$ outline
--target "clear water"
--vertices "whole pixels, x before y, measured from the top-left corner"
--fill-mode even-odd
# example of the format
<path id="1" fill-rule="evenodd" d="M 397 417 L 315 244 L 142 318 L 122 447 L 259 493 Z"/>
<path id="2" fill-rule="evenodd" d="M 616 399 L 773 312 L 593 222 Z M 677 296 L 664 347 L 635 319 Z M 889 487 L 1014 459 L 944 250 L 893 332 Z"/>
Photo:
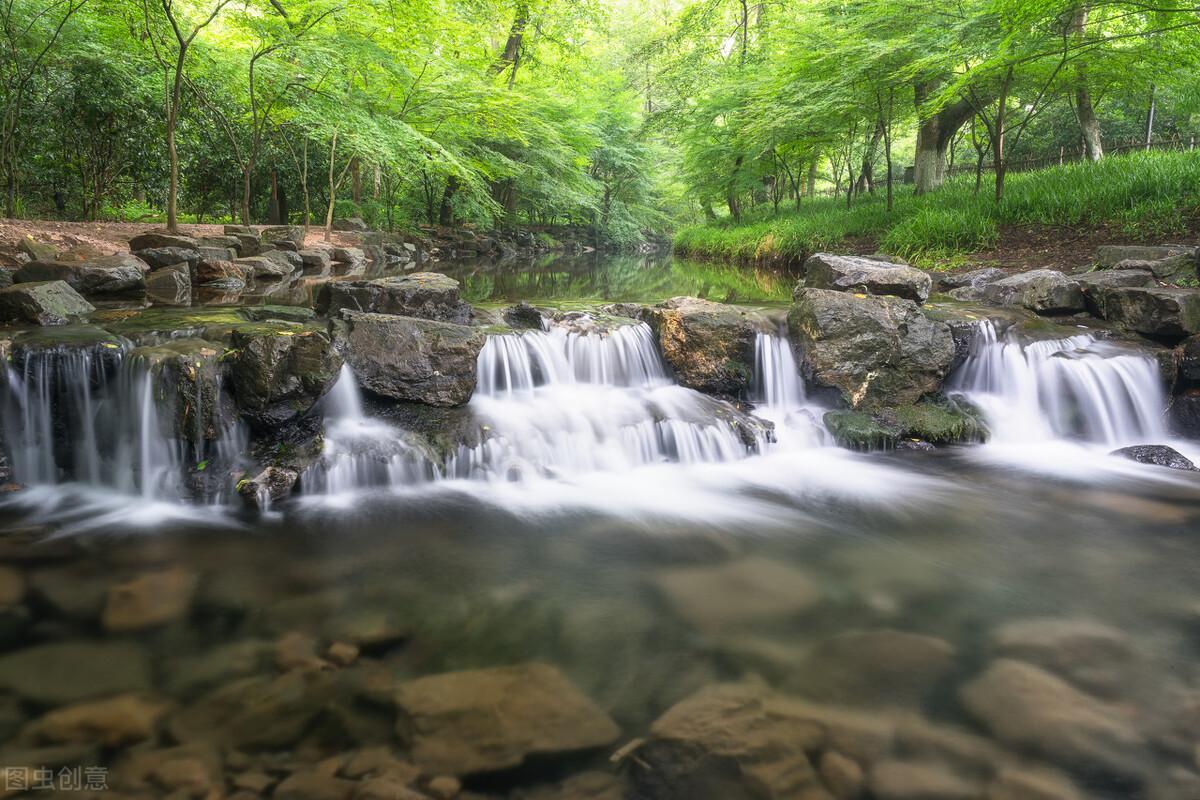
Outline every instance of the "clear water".
<path id="1" fill-rule="evenodd" d="M 605 336 L 582 336 L 564 327 L 491 337 L 480 356 L 481 388 L 468 410 L 492 435 L 442 460 L 361 396 L 348 369 L 324 403 L 327 422 L 322 465 L 304 476 L 304 498 L 251 517 L 227 506 L 184 505 L 164 494 L 116 485 L 111 459 L 135 450 L 138 465 L 170 463 L 136 434 L 119 446 L 82 423 L 100 418 L 95 382 L 74 384 L 65 406 L 88 446 L 68 455 L 86 481 L 64 488 L 60 475 L 0 501 L 0 560 L 20 587 L 0 629 L 0 689 L 6 689 L 4 661 L 42 643 L 123 643 L 154 664 L 145 686 L 176 704 L 153 739 L 85 753 L 90 762 L 118 766 L 135 751 L 172 746 L 171 716 L 201 707 L 211 692 L 246 675 L 276 676 L 275 643 L 294 633 L 314 638 L 320 655 L 333 642 L 360 641 L 363 650 L 353 666 L 333 668 L 336 688 L 320 716 L 273 754 L 227 760 L 220 781 L 277 759 L 299 765 L 377 745 L 405 754 L 387 697 L 397 682 L 446 671 L 538 661 L 555 664 L 620 725 L 622 742 L 647 735 L 651 722 L 674 704 L 713 682 L 753 681 L 784 694 L 885 720 L 916 715 L 948 736 L 978 735 L 1030 768 L 1062 770 L 1087 798 L 1194 798 L 1200 566 L 1200 475 L 1143 466 L 1106 455 L 1130 441 L 1166 441 L 1155 409 L 1163 398 L 1151 361 L 1086 337 L 1024 346 L 985 329 L 953 385 L 983 409 L 996 437 L 985 446 L 865 455 L 831 446 L 785 339 L 766 331 L 757 339 L 753 413 L 768 425 L 748 437 L 720 418 L 731 409 L 673 384 L 642 327 L 631 324 Z M 1002 625 L 1047 619 L 1104 626 L 1114 649 L 1081 665 L 1068 643 L 1041 666 L 1101 703 L 1133 736 L 1122 775 L 1014 744 L 965 708 L 960 691 L 1002 653 Z M 187 576 L 187 602 L 140 632 L 113 631 L 103 623 L 110 594 L 133 579 L 166 571 Z M 582 769 L 614 772 L 605 752 L 536 760 L 524 770 L 466 778 L 467 787 L 489 797 L 516 797 Z M 851 652 L 831 667 L 818 657 L 836 636 L 883 631 L 919 634 L 936 639 L 949 661 L 933 672 L 901 653 Z M 44 702 L 16 699 L 0 751 L 29 747 L 27 722 L 48 710 Z M 136 378 L 111 383 L 134 432 L 149 430 Z M 55 664 L 54 686 L 84 683 L 96 664 Z M 19 396 L 31 399 L 45 382 L 25 375 Z M 267 653 L 248 664 L 227 655 L 235 650 Z M 787 604 L 797 585 L 811 588 L 804 603 Z M 1184 454 L 1200 459 L 1196 443 L 1173 442 Z M 216 678 L 200 667 L 224 663 Z"/>

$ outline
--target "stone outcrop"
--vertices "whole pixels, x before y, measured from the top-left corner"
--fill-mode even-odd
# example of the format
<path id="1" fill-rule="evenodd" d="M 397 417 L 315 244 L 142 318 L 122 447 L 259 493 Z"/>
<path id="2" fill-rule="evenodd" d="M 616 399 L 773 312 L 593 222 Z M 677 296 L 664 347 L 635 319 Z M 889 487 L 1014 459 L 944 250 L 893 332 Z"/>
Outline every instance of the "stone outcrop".
<path id="1" fill-rule="evenodd" d="M 809 257 L 804 263 L 805 287 L 879 295 L 891 295 L 923 303 L 931 293 L 932 281 L 927 273 L 906 265 L 891 263 L 877 259 L 822 253 L 816 253 Z"/>
<path id="2" fill-rule="evenodd" d="M 460 775 L 493 771 L 518 766 L 528 757 L 568 753 L 612 744 L 620 733 L 615 723 L 552 665 L 529 663 L 513 666 L 437 674 L 402 683 L 396 688 L 397 734 L 409 744 L 411 760 L 428 773 Z"/>
<path id="3" fill-rule="evenodd" d="M 749 389 L 753 376 L 755 335 L 762 329 L 762 323 L 744 309 L 690 297 L 678 297 L 653 307 L 649 313 L 649 323 L 656 333 L 664 360 L 670 365 L 679 384 L 705 393 L 736 396 Z"/>
<path id="4" fill-rule="evenodd" d="M 1085 300 L 1078 282 L 1060 271 L 1045 269 L 1039 269 L 1021 273 L 985 285 L 979 294 L 983 300 L 1005 306 L 1021 306 L 1039 314 L 1072 313 L 1085 310 Z"/>
<path id="5" fill-rule="evenodd" d="M 865 297 L 834 291 L 806 288 L 797 290 L 794 305 L 789 315 L 789 326 L 804 355 L 805 364 L 816 384 L 837 390 L 846 404 L 855 409 L 911 403 L 938 389 L 954 358 L 955 344 L 947 324 L 927 319 L 915 302 L 893 297 Z"/>
<path id="6" fill-rule="evenodd" d="M 0 290 L 0 321 L 19 321 L 42 325 L 64 325 L 76 318 L 92 313 L 96 309 L 63 280 L 15 284 Z"/>
<path id="7" fill-rule="evenodd" d="M 1104 245 L 1097 248 L 1095 255 L 1095 263 L 1102 268 L 1112 268 L 1121 262 L 1129 260 L 1148 261 L 1157 261 L 1181 255 L 1195 257 L 1197 253 L 1197 247 L 1188 245 L 1168 245 L 1153 246 L 1135 245 Z"/>
<path id="8" fill-rule="evenodd" d="M 1116 287 L 1104 289 L 1099 295 L 1098 308 L 1103 318 L 1130 330 L 1147 335 L 1171 338 L 1180 338 L 1200 332 L 1200 290 L 1172 287 Z"/>
<path id="9" fill-rule="evenodd" d="M 342 365 L 342 358 L 333 347 L 327 331 L 321 325 L 280 322 L 267 322 L 240 326 L 232 330 L 230 342 L 232 350 L 226 360 L 230 367 L 231 387 L 241 413 L 251 424 L 263 430 L 303 417 L 332 386 Z"/>
<path id="10" fill-rule="evenodd" d="M 14 274 L 15 283 L 54 281 L 62 280 L 83 295 L 115 294 L 136 292 L 144 289 L 148 265 L 138 257 L 128 254 L 108 255 L 80 262 L 51 262 L 35 261 L 27 264 Z"/>
<path id="11" fill-rule="evenodd" d="M 477 376 L 477 358 L 486 338 L 478 330 L 462 325 L 404 316 L 343 311 L 341 320 L 335 326 L 335 341 L 363 387 L 386 397 L 438 406 L 453 406 L 465 404 L 474 392 Z"/>
<path id="12" fill-rule="evenodd" d="M 318 303 L 320 310 L 335 318 L 340 310 L 399 315 L 465 325 L 471 320 L 471 306 L 461 300 L 459 283 L 453 279 L 438 273 L 415 273 L 407 275 L 369 280 L 333 280 L 324 286 Z"/>

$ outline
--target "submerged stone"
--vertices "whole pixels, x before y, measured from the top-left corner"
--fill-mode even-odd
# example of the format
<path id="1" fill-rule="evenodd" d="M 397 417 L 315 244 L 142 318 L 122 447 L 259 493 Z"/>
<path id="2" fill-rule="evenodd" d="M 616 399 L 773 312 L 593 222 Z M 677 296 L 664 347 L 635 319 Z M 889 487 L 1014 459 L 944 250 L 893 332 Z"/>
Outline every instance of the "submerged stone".
<path id="1" fill-rule="evenodd" d="M 796 569 L 764 558 L 752 557 L 714 566 L 677 567 L 662 571 L 655 579 L 655 584 L 677 615 L 699 630 L 708 633 L 739 632 L 752 625 L 788 621 L 811 611 L 820 601 L 819 589 L 807 574 Z"/>
<path id="2" fill-rule="evenodd" d="M 433 675 L 400 684 L 396 689 L 397 733 L 409 743 L 411 759 L 426 772 L 460 775 L 492 771 L 518 766 L 529 756 L 559 754 L 605 746 L 616 740 L 620 733 L 615 723 L 556 668 L 546 664 L 530 663 L 520 665 Z"/>
<path id="3" fill-rule="evenodd" d="M 188 613 L 197 582 L 196 575 L 177 567 L 169 569 L 147 572 L 129 581 L 113 586 L 109 589 L 106 605 L 102 617 L 102 623 L 107 630 L 114 632 L 130 632 L 160 626 L 184 617 Z"/>
<path id="4" fill-rule="evenodd" d="M 147 690 L 151 682 L 148 655 L 139 645 L 123 642 L 92 642 L 81 639 L 29 647 L 0 656 L 0 686 L 40 705 L 57 706 L 117 693 Z"/>
<path id="5" fill-rule="evenodd" d="M 150 738 L 155 734 L 157 724 L 169 708 L 169 703 L 134 694 L 125 694 L 111 698 L 60 708 L 50 712 L 29 724 L 22 734 L 28 739 L 43 743 L 64 744 L 68 743 L 95 744 L 111 747 L 128 744 Z"/>

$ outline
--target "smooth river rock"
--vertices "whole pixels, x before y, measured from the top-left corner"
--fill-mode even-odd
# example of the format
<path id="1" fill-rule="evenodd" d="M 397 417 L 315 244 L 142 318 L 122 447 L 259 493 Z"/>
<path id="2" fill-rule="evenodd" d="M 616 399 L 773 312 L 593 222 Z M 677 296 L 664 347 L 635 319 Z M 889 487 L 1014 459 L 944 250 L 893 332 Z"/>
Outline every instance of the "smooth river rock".
<path id="1" fill-rule="evenodd" d="M 398 713 L 397 734 L 409 744 L 411 760 L 428 773 L 462 775 L 516 767 L 529 756 L 568 753 L 612 744 L 621 733 L 613 721 L 553 666 L 536 662 L 512 666 L 463 671 L 428 676 L 397 685 L 395 700 Z"/>
<path id="2" fill-rule="evenodd" d="M 335 325 L 335 341 L 363 387 L 386 397 L 438 406 L 455 406 L 465 404 L 474 392 L 477 376 L 477 359 L 485 341 L 484 333 L 467 326 L 424 319 L 386 314 L 342 311 L 342 320 Z"/>
<path id="3" fill-rule="evenodd" d="M 1068 769 L 1095 772 L 1137 782 L 1144 778 L 1146 742 L 1122 707 L 1108 703 L 1080 691 L 1056 676 L 1034 665 L 1011 659 L 997 659 L 980 675 L 962 687 L 959 695 L 966 710 L 998 739 L 1011 746 L 1033 752 Z"/>
<path id="4" fill-rule="evenodd" d="M 676 614 L 700 631 L 713 634 L 730 632 L 740 634 L 747 626 L 791 620 L 812 610 L 820 600 L 820 592 L 813 580 L 806 574 L 792 567 L 765 558 L 751 557 L 720 565 L 676 567 L 659 572 L 654 583 Z"/>
<path id="5" fill-rule="evenodd" d="M 1072 313 L 1085 310 L 1085 301 L 1079 282 L 1059 271 L 1046 269 L 1039 269 L 1020 273 L 986 285 L 981 290 L 981 300 L 1005 306 L 1021 306 L 1037 313 Z"/>
<path id="6" fill-rule="evenodd" d="M 891 295 L 923 303 L 929 296 L 933 281 L 927 273 L 906 265 L 890 263 L 876 259 L 816 252 L 804 263 L 805 287 L 854 292 L 875 295 Z"/>
<path id="7" fill-rule="evenodd" d="M 135 644 L 115 641 L 102 643 L 83 640 L 73 640 L 19 649 L 0 657 L 0 687 L 41 705 L 58 706 L 118 693 L 149 689 L 151 680 L 149 660 L 145 651 Z"/>
<path id="8" fill-rule="evenodd" d="M 857 409 L 913 403 L 921 397 L 938 389 L 954 358 L 955 346 L 951 331 L 945 323 L 928 319 L 914 302 L 900 298 L 864 296 L 818 289 L 798 289 L 789 318 L 789 326 L 802 351 L 815 383 L 838 390 L 847 405 Z"/>
<path id="9" fill-rule="evenodd" d="M 1140 463 L 1185 471 L 1197 471 L 1196 465 L 1189 459 L 1175 449 L 1165 445 L 1135 445 L 1111 451 L 1110 455 L 1120 456 Z"/>
<path id="10" fill-rule="evenodd" d="M 1004 624 L 991 631 L 988 637 L 989 650 L 996 656 L 1014 658 L 1041 666 L 1087 691 L 1116 695 L 1129 680 L 1135 654 L 1134 647 L 1128 635 L 1117 629 L 1093 620 L 1073 618 L 1044 617 L 1015 620 Z"/>

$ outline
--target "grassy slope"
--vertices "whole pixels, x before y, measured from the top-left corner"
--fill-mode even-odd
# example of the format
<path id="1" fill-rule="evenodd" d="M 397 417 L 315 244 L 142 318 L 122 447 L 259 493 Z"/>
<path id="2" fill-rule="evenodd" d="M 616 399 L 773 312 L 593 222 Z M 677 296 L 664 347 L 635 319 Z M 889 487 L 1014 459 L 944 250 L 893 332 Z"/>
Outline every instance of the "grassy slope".
<path id="1" fill-rule="evenodd" d="M 675 235 L 676 252 L 699 257 L 754 261 L 793 260 L 819 250 L 838 249 L 847 238 L 866 238 L 878 243 L 879 250 L 926 263 L 995 247 L 1003 228 L 1026 226 L 1110 227 L 1129 239 L 1165 238 L 1186 234 L 1190 218 L 1200 209 L 1200 151 L 1141 153 L 1107 159 L 1098 164 L 1074 164 L 1007 176 L 1005 199 L 997 206 L 987 180 L 977 197 L 972 176 L 959 176 L 934 193 L 914 198 L 908 186 L 897 186 L 893 212 L 887 212 L 881 191 L 846 208 L 844 200 L 822 199 L 803 201 L 802 209 L 744 221 L 742 225 L 715 224 L 683 228 Z"/>

